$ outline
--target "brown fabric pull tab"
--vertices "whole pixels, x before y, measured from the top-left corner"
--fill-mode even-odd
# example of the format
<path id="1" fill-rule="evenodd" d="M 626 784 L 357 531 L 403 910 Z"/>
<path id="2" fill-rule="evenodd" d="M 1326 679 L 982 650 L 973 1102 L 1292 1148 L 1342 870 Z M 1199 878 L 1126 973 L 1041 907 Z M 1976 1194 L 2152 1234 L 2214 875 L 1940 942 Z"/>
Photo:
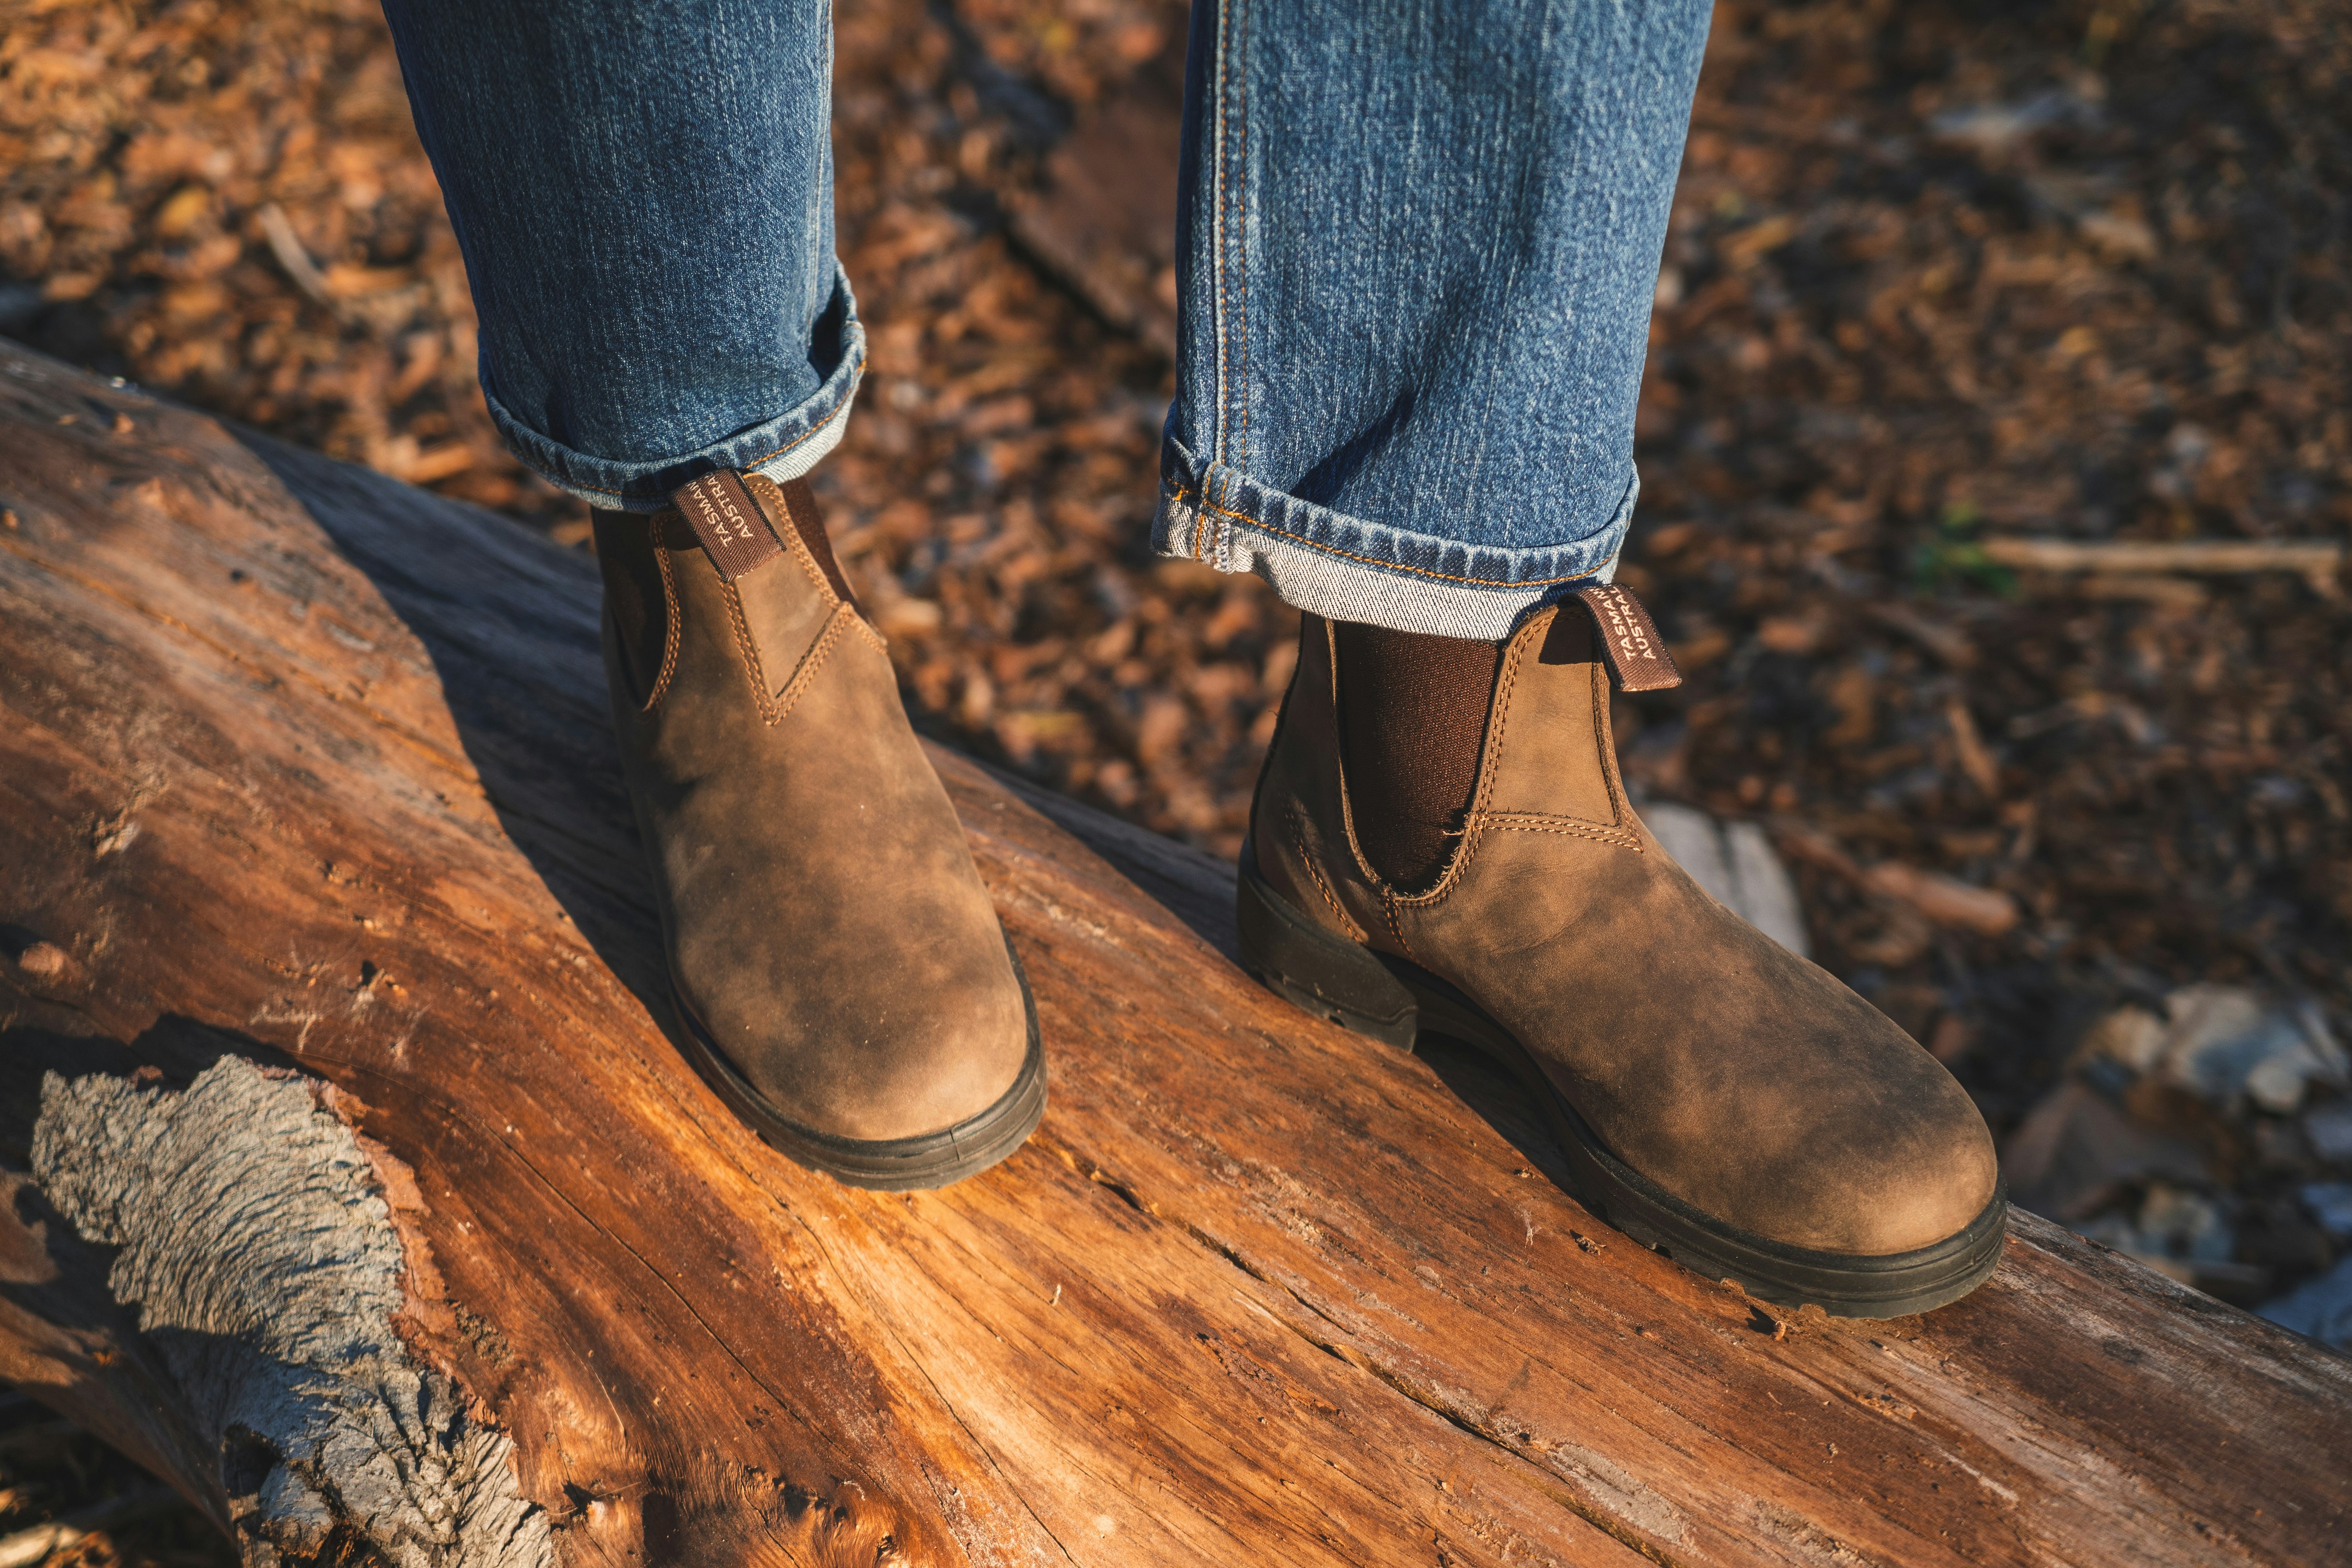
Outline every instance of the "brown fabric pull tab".
<path id="1" fill-rule="evenodd" d="M 736 472 L 722 470 L 696 479 L 674 492 L 671 500 L 688 522 L 722 579 L 730 584 L 782 554 L 783 549 L 762 509 L 755 503 Z"/>
<path id="2" fill-rule="evenodd" d="M 1575 596 L 1582 601 L 1594 618 L 1601 643 L 1622 691 L 1643 692 L 1678 687 L 1682 679 L 1651 618 L 1632 592 L 1614 584 L 1599 584 L 1578 590 Z"/>

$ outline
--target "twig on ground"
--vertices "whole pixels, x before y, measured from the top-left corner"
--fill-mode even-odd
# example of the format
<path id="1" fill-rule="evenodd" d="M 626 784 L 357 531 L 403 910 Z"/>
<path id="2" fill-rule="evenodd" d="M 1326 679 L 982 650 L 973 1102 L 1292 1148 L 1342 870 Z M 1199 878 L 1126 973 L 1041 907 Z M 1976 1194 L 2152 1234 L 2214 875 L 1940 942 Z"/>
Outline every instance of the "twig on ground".
<path id="1" fill-rule="evenodd" d="M 2028 570 L 2142 577 L 2158 574 L 2210 575 L 2287 572 L 2303 576 L 2317 594 L 2333 598 L 2339 591 L 2337 576 L 2346 557 L 2346 545 L 2328 541 L 2077 541 L 2045 538 L 1991 537 L 1981 542 L 1984 556 L 1994 563 Z"/>
<path id="2" fill-rule="evenodd" d="M 1911 639 L 1953 669 L 1968 669 L 1975 664 L 1978 655 L 1971 639 L 1961 630 L 1925 616 L 1906 604 L 1896 603 L 1866 604 L 1863 613 L 1873 621 Z"/>
<path id="3" fill-rule="evenodd" d="M 325 278 L 309 254 L 281 207 L 274 202 L 262 205 L 257 216 L 270 250 L 289 278 L 306 295 L 318 303 L 332 308 L 336 305 Z"/>
<path id="4" fill-rule="evenodd" d="M 1986 936 L 2000 936 L 2015 928 L 2022 914 L 2010 894 L 1893 860 L 1861 866 L 1823 833 L 1808 826 L 1784 821 L 1773 824 L 1775 839 L 1784 854 L 1828 871 L 1871 893 L 1906 906 L 1934 924 Z"/>

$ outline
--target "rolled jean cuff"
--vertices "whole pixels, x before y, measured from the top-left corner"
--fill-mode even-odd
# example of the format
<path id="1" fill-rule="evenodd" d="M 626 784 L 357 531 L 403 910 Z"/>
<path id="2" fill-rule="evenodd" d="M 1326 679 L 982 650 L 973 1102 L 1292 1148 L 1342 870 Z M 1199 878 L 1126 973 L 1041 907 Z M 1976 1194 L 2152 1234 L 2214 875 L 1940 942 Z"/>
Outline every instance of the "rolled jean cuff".
<path id="1" fill-rule="evenodd" d="M 1160 499 L 1153 530 L 1153 546 L 1162 555 L 1200 560 L 1222 572 L 1257 574 L 1290 605 L 1332 619 L 1366 623 L 1401 631 L 1487 641 L 1504 640 L 1525 612 L 1589 584 L 1611 580 L 1639 490 L 1638 476 L 1632 477 L 1612 515 L 1582 538 L 1525 550 L 1468 544 L 1370 522 L 1257 484 L 1232 468 L 1202 461 L 1171 437 L 1163 442 Z"/>
<path id="2" fill-rule="evenodd" d="M 485 396 L 493 420 L 514 456 L 553 486 L 598 508 L 644 512 L 658 511 L 678 487 L 703 474 L 727 468 L 755 472 L 783 484 L 806 473 L 842 439 L 866 358 L 866 342 L 846 276 L 837 270 L 835 295 L 818 322 L 817 332 L 833 340 L 816 344 L 812 360 L 833 366 L 815 394 L 790 410 L 740 430 L 700 449 L 656 461 L 624 462 L 593 457 L 560 443 L 513 417 L 485 380 Z"/>

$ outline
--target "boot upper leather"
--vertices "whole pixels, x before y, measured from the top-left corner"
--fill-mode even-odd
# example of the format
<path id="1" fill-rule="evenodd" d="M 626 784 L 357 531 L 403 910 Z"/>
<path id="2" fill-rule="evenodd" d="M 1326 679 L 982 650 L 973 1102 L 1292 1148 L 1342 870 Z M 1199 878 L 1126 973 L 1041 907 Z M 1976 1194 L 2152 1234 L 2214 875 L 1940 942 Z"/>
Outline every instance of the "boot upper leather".
<path id="1" fill-rule="evenodd" d="M 1404 890 L 1383 885 L 1358 852 L 1350 822 L 1328 637 L 1308 636 L 1252 817 L 1258 870 L 1297 911 L 1334 933 L 1408 960 L 1456 986 L 1512 1033 L 1612 1154 L 1689 1205 L 1772 1242 L 1826 1252 L 1883 1257 L 1932 1245 L 1962 1229 L 1991 1202 L 1999 1173 L 1981 1115 L 1950 1075 L 1901 1030 L 1825 972 L 1772 942 L 1713 900 L 1662 850 L 1624 799 L 1608 728 L 1611 688 L 1586 613 L 1573 603 L 1533 615 L 1508 642 L 1491 707 L 1476 788 L 1460 843 L 1433 886 Z"/>
<path id="2" fill-rule="evenodd" d="M 742 1079 L 788 1120 L 821 1133 L 873 1142 L 935 1133 L 990 1108 L 1015 1083 L 1027 1048 L 1026 1009 L 1000 926 L 950 801 L 908 722 L 882 640 L 833 584 L 791 525 L 779 488 L 753 475 L 744 482 L 772 519 L 785 556 L 727 583 L 674 510 L 646 517 L 599 513 L 595 539 L 607 585 L 604 643 L 625 774 L 648 856 L 678 997 Z"/>

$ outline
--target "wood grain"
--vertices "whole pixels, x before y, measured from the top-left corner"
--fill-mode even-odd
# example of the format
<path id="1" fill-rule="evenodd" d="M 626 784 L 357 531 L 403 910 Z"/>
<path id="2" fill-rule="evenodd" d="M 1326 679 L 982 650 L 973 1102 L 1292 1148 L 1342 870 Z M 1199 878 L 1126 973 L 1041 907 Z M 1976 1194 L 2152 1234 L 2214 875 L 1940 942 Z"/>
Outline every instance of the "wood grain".
<path id="1" fill-rule="evenodd" d="M 1596 1224 L 1558 1186 L 1559 1160 L 1507 1085 L 1466 1057 L 1395 1054 L 1294 1013 L 1232 965 L 1227 868 L 935 751 L 1036 991 L 1053 1086 L 1040 1132 L 1005 1164 L 948 1191 L 892 1196 L 849 1190 L 777 1157 L 730 1119 L 665 1037 L 657 938 L 603 710 L 593 568 L 504 521 L 0 349 L 0 937 L 63 950 L 55 973 L 0 965 L 0 1158 L 23 1172 L 45 1070 L 191 1077 L 226 1053 L 311 1075 L 365 1141 L 408 1249 L 411 1343 L 513 1440 L 518 1479 L 567 1562 L 1023 1563 L 2314 1563 L 2344 1560 L 2352 1363 L 2021 1214 L 1993 1282 L 1952 1309 L 1881 1323 L 1775 1321 Z M 107 1249 L 76 1237 L 19 1173 L 0 1217 L 0 1373 L 100 1429 L 232 1524 L 236 1479 L 106 1283 Z"/>

